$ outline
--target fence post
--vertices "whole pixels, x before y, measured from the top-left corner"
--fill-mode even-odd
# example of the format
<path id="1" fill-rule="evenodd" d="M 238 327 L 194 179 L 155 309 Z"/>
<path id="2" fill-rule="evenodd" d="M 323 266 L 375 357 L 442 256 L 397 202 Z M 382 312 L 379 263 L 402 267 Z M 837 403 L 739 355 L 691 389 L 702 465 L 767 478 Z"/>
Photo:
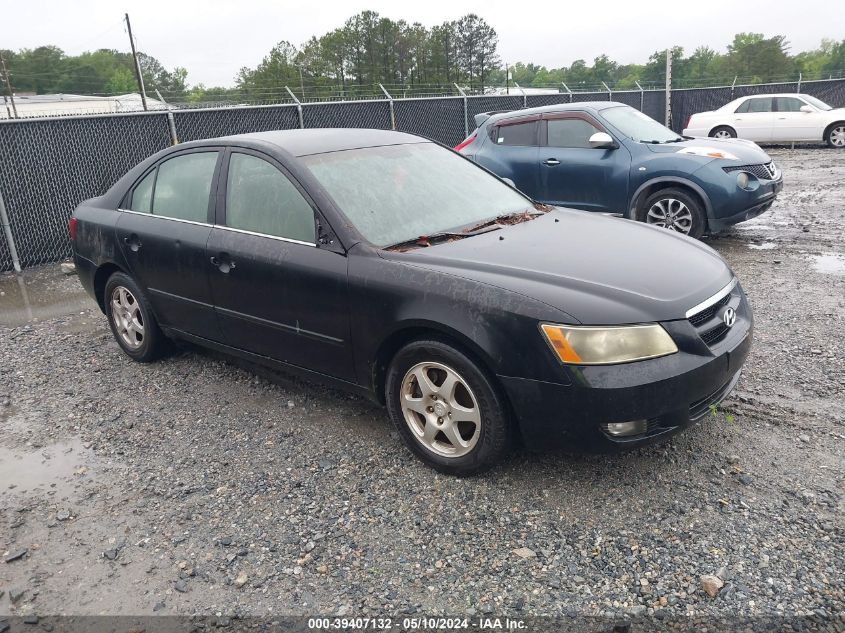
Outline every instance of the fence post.
<path id="1" fill-rule="evenodd" d="M 468 111 L 468 103 L 466 94 L 460 86 L 455 82 L 455 87 L 463 98 L 464 121 L 465 133 L 465 138 L 469 137 Z"/>
<path id="2" fill-rule="evenodd" d="M 802 77 L 802 72 L 799 72 L 799 76 L 797 86 L 797 93 L 800 93 L 801 89 Z"/>
<path id="3" fill-rule="evenodd" d="M 666 50 L 665 73 L 665 121 L 664 123 L 667 128 L 671 126 L 671 106 L 672 74 L 672 50 L 668 47 Z"/>
<path id="4" fill-rule="evenodd" d="M 731 86 L 731 99 L 732 101 L 734 97 L 734 93 L 735 85 L 738 77 L 736 74 L 735 76 Z"/>
<path id="5" fill-rule="evenodd" d="M 380 82 L 379 86 L 389 101 L 390 116 L 391 122 L 391 129 L 395 131 L 396 127 L 395 115 L 393 99 L 392 97 Z"/>
<path id="6" fill-rule="evenodd" d="M 159 100 L 167 106 L 167 117 L 169 130 L 170 132 L 172 145 L 175 145 L 179 143 L 178 137 L 175 124 L 175 119 L 172 112 L 172 107 L 165 100 L 160 93 L 158 89 L 154 89 Z"/>
<path id="7" fill-rule="evenodd" d="M 0 219 L 12 260 L 14 271 L 20 274 L 22 271 L 17 251 L 2 194 L 0 191 Z"/>
<path id="8" fill-rule="evenodd" d="M 638 81 L 634 80 L 636 85 L 640 91 L 640 111 L 643 112 L 644 110 L 644 90 Z"/>
<path id="9" fill-rule="evenodd" d="M 514 82 L 515 87 L 521 91 L 523 98 L 523 108 L 527 108 L 527 96 L 524 90 L 520 87 L 518 83 Z"/>
<path id="10" fill-rule="evenodd" d="M 569 96 L 569 102 L 572 103 L 573 99 L 573 94 L 566 84 L 562 82 L 562 85 L 567 92 Z"/>
<path id="11" fill-rule="evenodd" d="M 300 126 L 300 129 L 304 129 L 304 122 L 302 106 L 299 100 L 287 85 L 285 89 L 296 104 Z"/>
<path id="12" fill-rule="evenodd" d="M 609 101 L 612 101 L 612 92 L 608 85 L 607 86 L 606 82 L 602 81 L 602 83 L 607 91 L 608 91 L 609 97 Z"/>

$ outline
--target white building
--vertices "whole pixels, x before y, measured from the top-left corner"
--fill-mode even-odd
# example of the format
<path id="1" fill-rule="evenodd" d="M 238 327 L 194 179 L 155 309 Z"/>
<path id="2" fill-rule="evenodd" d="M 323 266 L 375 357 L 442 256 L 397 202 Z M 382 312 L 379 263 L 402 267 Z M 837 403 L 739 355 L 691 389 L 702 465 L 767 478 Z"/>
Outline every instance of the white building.
<path id="1" fill-rule="evenodd" d="M 14 98 L 18 118 L 63 116 L 116 113 L 142 111 L 143 107 L 140 95 L 135 93 L 116 96 L 95 96 L 64 94 L 31 95 L 27 94 L 16 94 Z M 0 105 L 0 119 L 14 118 L 11 102 L 8 96 L 4 95 L 3 101 Z M 166 105 L 159 100 L 153 99 L 147 96 L 147 106 L 150 110 L 166 109 Z"/>

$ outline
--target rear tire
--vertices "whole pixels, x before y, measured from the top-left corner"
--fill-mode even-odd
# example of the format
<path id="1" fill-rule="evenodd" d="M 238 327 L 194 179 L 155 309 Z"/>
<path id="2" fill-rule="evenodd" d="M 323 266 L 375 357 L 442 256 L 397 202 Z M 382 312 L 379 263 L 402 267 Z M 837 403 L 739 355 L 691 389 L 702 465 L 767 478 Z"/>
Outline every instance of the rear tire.
<path id="1" fill-rule="evenodd" d="M 105 312 L 115 339 L 125 354 L 138 362 L 150 362 L 160 357 L 167 348 L 167 340 L 156 322 L 146 295 L 131 277 L 121 272 L 115 272 L 107 281 L 103 297 Z"/>
<path id="2" fill-rule="evenodd" d="M 826 131 L 825 134 L 825 141 L 829 147 L 840 149 L 845 149 L 845 121 L 833 123 Z"/>
<path id="3" fill-rule="evenodd" d="M 728 126 L 719 126 L 710 131 L 709 136 L 715 138 L 737 138 L 737 133 L 732 127 Z"/>
<path id="4" fill-rule="evenodd" d="M 679 188 L 666 188 L 653 193 L 645 200 L 637 215 L 637 220 L 656 226 L 681 233 L 697 239 L 704 234 L 706 227 L 706 219 L 703 206 L 696 197 Z"/>
<path id="5" fill-rule="evenodd" d="M 406 446 L 424 462 L 440 472 L 457 476 L 468 476 L 489 469 L 507 454 L 511 441 L 509 409 L 494 384 L 476 362 L 450 344 L 437 340 L 421 340 L 410 343 L 398 351 L 391 363 L 386 378 L 385 393 L 388 412 Z"/>

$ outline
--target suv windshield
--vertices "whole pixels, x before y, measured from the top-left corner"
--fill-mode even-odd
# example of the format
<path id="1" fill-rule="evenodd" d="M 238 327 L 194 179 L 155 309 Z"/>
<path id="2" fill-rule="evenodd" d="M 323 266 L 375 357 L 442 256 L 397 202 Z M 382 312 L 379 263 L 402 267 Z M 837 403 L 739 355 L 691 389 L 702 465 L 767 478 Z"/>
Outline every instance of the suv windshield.
<path id="1" fill-rule="evenodd" d="M 505 215 L 533 209 L 531 201 L 470 162 L 451 151 L 429 142 L 373 147 L 307 156 L 300 158 L 351 222 L 368 241 L 380 248 L 421 237 L 470 226 Z"/>
<path id="2" fill-rule="evenodd" d="M 826 111 L 833 110 L 831 106 L 816 98 L 812 96 L 802 94 L 801 97 L 803 99 L 820 110 Z"/>
<path id="3" fill-rule="evenodd" d="M 600 115 L 616 128 L 619 132 L 637 142 L 646 143 L 660 143 L 675 142 L 683 140 L 679 135 L 646 115 L 628 106 L 620 106 L 601 110 Z"/>

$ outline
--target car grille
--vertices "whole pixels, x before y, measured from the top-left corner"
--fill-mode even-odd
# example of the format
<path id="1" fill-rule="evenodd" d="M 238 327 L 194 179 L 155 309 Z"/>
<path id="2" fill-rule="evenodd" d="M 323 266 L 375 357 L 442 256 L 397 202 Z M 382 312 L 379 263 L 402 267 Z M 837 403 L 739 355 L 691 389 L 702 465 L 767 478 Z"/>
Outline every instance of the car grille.
<path id="1" fill-rule="evenodd" d="M 719 342 L 726 337 L 731 328 L 726 325 L 717 315 L 724 306 L 731 304 L 734 308 L 738 308 L 739 304 L 738 289 L 735 287 L 726 295 L 713 304 L 688 317 L 689 323 L 693 326 L 704 343 L 711 347 Z"/>
<path id="2" fill-rule="evenodd" d="M 777 168 L 773 161 L 763 164 L 754 164 L 723 167 L 723 170 L 727 173 L 738 171 L 741 171 L 749 173 L 762 180 L 774 180 L 777 176 Z"/>

